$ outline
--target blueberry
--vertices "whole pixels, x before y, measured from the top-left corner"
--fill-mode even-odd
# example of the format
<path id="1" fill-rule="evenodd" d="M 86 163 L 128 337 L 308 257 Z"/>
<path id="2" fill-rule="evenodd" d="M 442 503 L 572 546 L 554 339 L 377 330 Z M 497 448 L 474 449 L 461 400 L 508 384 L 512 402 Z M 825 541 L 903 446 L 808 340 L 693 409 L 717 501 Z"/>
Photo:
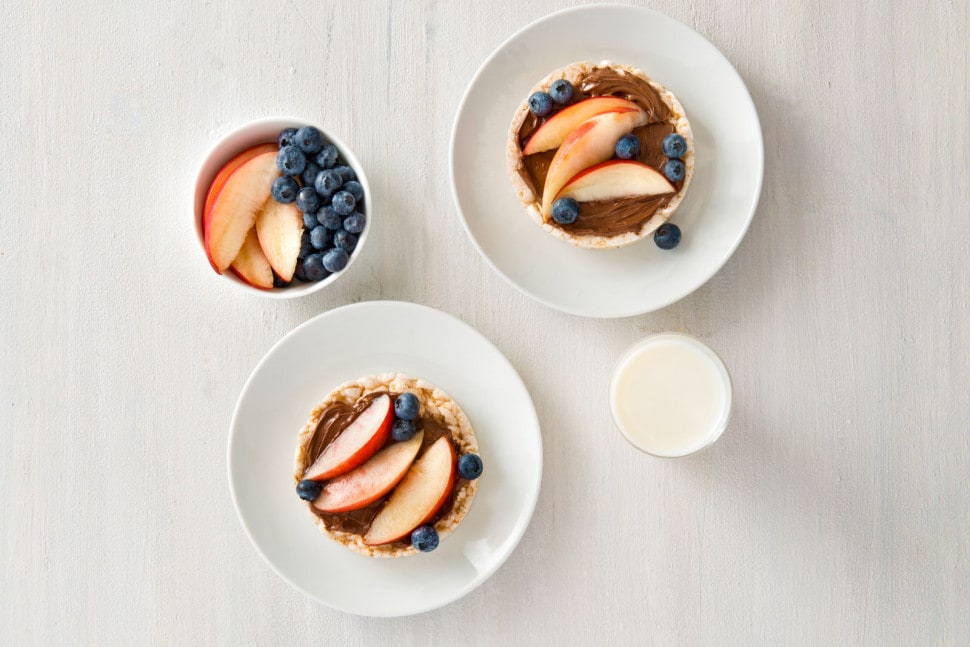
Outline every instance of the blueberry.
<path id="1" fill-rule="evenodd" d="M 296 144 L 295 143 L 294 137 L 297 131 L 294 127 L 285 129 L 279 134 L 277 142 L 279 148 Z"/>
<path id="2" fill-rule="evenodd" d="M 331 205 L 324 205 L 317 213 L 317 222 L 330 230 L 335 231 L 343 228 L 343 218 L 338 214 L 336 212 Z"/>
<path id="3" fill-rule="evenodd" d="M 305 153 L 313 155 L 319 152 L 324 144 L 323 134 L 316 128 L 312 126 L 304 126 L 297 131 L 295 135 L 295 144 Z"/>
<path id="4" fill-rule="evenodd" d="M 322 169 L 314 162 L 308 161 L 303 172 L 302 172 L 300 176 L 303 186 L 313 186 L 316 177 Z"/>
<path id="5" fill-rule="evenodd" d="M 322 169 L 330 169 L 336 164 L 339 154 L 335 146 L 331 144 L 325 145 L 315 157 L 314 160 Z"/>
<path id="6" fill-rule="evenodd" d="M 683 136 L 677 133 L 672 133 L 663 139 L 662 146 L 662 151 L 669 159 L 679 159 L 687 152 L 687 143 Z"/>
<path id="7" fill-rule="evenodd" d="M 336 247 L 327 251 L 322 258 L 323 267 L 330 272 L 338 272 L 344 269 L 347 265 L 349 258 L 347 251 L 340 247 Z"/>
<path id="8" fill-rule="evenodd" d="M 342 186 L 343 190 L 350 192 L 359 204 L 364 199 L 364 190 L 361 184 L 355 180 L 349 180 Z"/>
<path id="9" fill-rule="evenodd" d="M 296 268 L 294 272 L 294 278 L 302 282 L 310 282 L 305 272 L 304 266 L 305 258 L 301 258 L 298 262 Z"/>
<path id="10" fill-rule="evenodd" d="M 313 253 L 306 257 L 303 264 L 303 269 L 308 281 L 315 282 L 319 281 L 325 278 L 330 274 L 330 270 L 326 266 L 326 262 L 323 255 L 319 253 Z"/>
<path id="11" fill-rule="evenodd" d="M 304 212 L 302 215 L 303 219 L 303 223 L 305 230 L 309 231 L 318 226 L 318 222 L 317 218 L 316 213 L 312 212 Z"/>
<path id="12" fill-rule="evenodd" d="M 550 115 L 553 110 L 553 101 L 549 94 L 542 92 L 536 92 L 531 95 L 528 100 L 529 108 L 533 115 L 540 117 L 545 117 Z"/>
<path id="13" fill-rule="evenodd" d="M 393 422 L 391 433 L 393 439 L 400 442 L 408 440 L 414 436 L 416 430 L 414 421 L 398 419 Z"/>
<path id="14" fill-rule="evenodd" d="M 353 234 L 359 234 L 363 232 L 366 223 L 365 218 L 362 214 L 356 212 L 344 219 L 343 224 L 345 230 Z"/>
<path id="15" fill-rule="evenodd" d="M 399 419 L 407 421 L 412 421 L 418 417 L 420 406 L 418 399 L 413 393 L 405 392 L 398 396 L 395 401 L 395 416 Z"/>
<path id="16" fill-rule="evenodd" d="M 555 221 L 560 224 L 566 225 L 574 223 L 577 219 L 579 215 L 579 206 L 576 200 L 567 197 L 558 199 L 553 203 L 552 212 L 552 216 Z"/>
<path id="17" fill-rule="evenodd" d="M 319 250 L 324 250 L 330 248 L 332 245 L 332 237 L 331 232 L 321 225 L 318 225 L 310 231 L 310 241 L 314 249 Z"/>
<path id="18" fill-rule="evenodd" d="M 411 534 L 411 543 L 416 549 L 422 552 L 430 552 L 437 548 L 439 541 L 439 537 L 437 531 L 430 525 L 422 525 L 415 529 Z"/>
<path id="19" fill-rule="evenodd" d="M 290 282 L 284 280 L 280 277 L 274 273 L 273 278 L 273 287 L 278 288 L 289 287 Z"/>
<path id="20" fill-rule="evenodd" d="M 483 471 L 483 463 L 480 457 L 476 454 L 465 454 L 460 457 L 457 468 L 459 476 L 464 479 L 471 480 L 479 478 Z"/>
<path id="21" fill-rule="evenodd" d="M 358 241 L 357 236 L 342 229 L 334 233 L 334 245 L 349 254 L 354 250 Z"/>
<path id="22" fill-rule="evenodd" d="M 273 183 L 271 190 L 272 197 L 278 202 L 285 204 L 292 203 L 296 198 L 299 186 L 295 180 L 287 176 L 279 176 Z"/>
<path id="23" fill-rule="evenodd" d="M 343 183 L 342 177 L 338 171 L 334 169 L 329 169 L 320 172 L 317 176 L 314 183 L 314 187 L 321 197 L 325 199 L 329 198 L 340 188 Z"/>
<path id="24" fill-rule="evenodd" d="M 298 191 L 296 201 L 296 205 L 300 211 L 305 213 L 309 212 L 314 213 L 321 207 L 322 201 L 320 196 L 314 188 L 307 186 Z"/>
<path id="25" fill-rule="evenodd" d="M 670 223 L 664 223 L 654 232 L 654 240 L 657 246 L 662 249 L 667 250 L 677 247 L 681 239 L 681 230 L 677 225 Z"/>
<path id="26" fill-rule="evenodd" d="M 639 155 L 640 149 L 639 139 L 634 134 L 626 134 L 617 141 L 615 148 L 615 153 L 618 158 L 627 160 L 634 159 Z"/>
<path id="27" fill-rule="evenodd" d="M 301 248 L 298 257 L 301 261 L 307 257 L 315 251 L 312 245 L 310 234 L 310 229 L 304 227 L 301 240 Z"/>
<path id="28" fill-rule="evenodd" d="M 299 176 L 305 168 L 306 160 L 304 153 L 296 146 L 291 145 L 280 148 L 277 156 L 276 163 L 278 168 L 283 174 L 293 176 Z"/>
<path id="29" fill-rule="evenodd" d="M 572 101 L 574 94 L 574 88 L 570 82 L 564 79 L 560 79 L 555 81 L 551 84 L 549 94 L 553 101 L 561 105 L 566 105 Z"/>
<path id="30" fill-rule="evenodd" d="M 678 182 L 684 179 L 685 173 L 685 167 L 683 162 L 678 159 L 671 159 L 666 162 L 663 167 L 663 173 L 670 182 Z"/>
<path id="31" fill-rule="evenodd" d="M 356 203 L 354 196 L 348 191 L 341 190 L 334 194 L 331 203 L 335 211 L 342 216 L 347 216 L 353 213 Z"/>
<path id="32" fill-rule="evenodd" d="M 319 495 L 323 487 L 323 484 L 309 479 L 304 479 L 299 482 L 296 487 L 296 491 L 299 497 L 304 500 L 311 501 L 315 500 Z"/>
<path id="33" fill-rule="evenodd" d="M 357 179 L 356 175 L 352 168 L 346 165 L 336 166 L 335 169 L 338 173 L 339 172 L 343 179 L 344 183 L 351 181 L 353 181 Z"/>

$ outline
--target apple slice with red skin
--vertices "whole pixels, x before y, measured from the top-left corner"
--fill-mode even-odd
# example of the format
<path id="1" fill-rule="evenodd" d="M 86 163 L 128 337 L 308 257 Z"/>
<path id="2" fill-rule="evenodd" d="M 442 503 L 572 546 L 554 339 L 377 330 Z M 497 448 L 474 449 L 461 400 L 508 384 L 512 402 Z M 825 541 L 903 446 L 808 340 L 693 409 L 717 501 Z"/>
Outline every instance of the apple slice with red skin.
<path id="1" fill-rule="evenodd" d="M 455 483 L 457 456 L 447 437 L 442 436 L 429 447 L 412 465 L 403 479 L 393 491 L 384 506 L 374 518 L 363 540 L 366 545 L 381 545 L 404 539 L 417 527 L 429 521 L 438 511 L 448 498 Z"/>
<path id="2" fill-rule="evenodd" d="M 231 265 L 232 271 L 246 283 L 254 287 L 262 289 L 271 289 L 273 285 L 273 270 L 260 247 L 255 228 L 252 228 L 249 232 L 237 256 Z"/>
<path id="3" fill-rule="evenodd" d="M 323 512 L 336 513 L 356 510 L 364 507 L 377 500 L 392 490 L 408 472 L 422 444 L 423 432 L 419 431 L 409 440 L 391 444 L 380 451 L 363 464 L 345 474 L 327 482 L 320 494 L 313 503 L 314 507 Z"/>
<path id="4" fill-rule="evenodd" d="M 561 145 L 550 163 L 543 190 L 542 213 L 545 220 L 549 219 L 553 201 L 565 184 L 580 171 L 594 165 L 607 160 L 613 156 L 616 143 L 621 136 L 646 123 L 647 115 L 642 109 L 634 110 L 625 109 L 601 114 L 584 121 L 573 130 Z"/>
<path id="5" fill-rule="evenodd" d="M 321 481 L 337 477 L 350 471 L 362 464 L 374 455 L 384 444 L 389 434 L 394 416 L 394 411 L 391 399 L 386 393 L 378 397 L 362 412 L 328 445 L 304 474 L 304 478 L 316 481 Z"/>
<path id="6" fill-rule="evenodd" d="M 204 224 L 204 243 L 210 261 L 217 272 L 222 273 L 237 256 L 248 233 L 255 223 L 258 214 L 269 199 L 272 182 L 279 174 L 276 164 L 276 152 L 264 152 L 248 160 L 232 173 L 213 203 L 210 216 Z"/>
<path id="7" fill-rule="evenodd" d="M 255 228 L 262 251 L 272 268 L 281 279 L 288 282 L 293 278 L 301 246 L 301 241 L 304 227 L 301 213 L 294 203 L 283 204 L 271 199 L 266 202 L 255 223 Z"/>
<path id="8" fill-rule="evenodd" d="M 565 184 L 556 199 L 568 196 L 579 202 L 601 200 L 609 200 L 632 197 L 662 195 L 676 192 L 674 186 L 659 172 L 651 166 L 632 160 L 610 160 L 581 171 Z"/>
<path id="9" fill-rule="evenodd" d="M 551 117 L 538 128 L 530 137 L 523 148 L 523 154 L 530 155 L 559 147 L 572 131 L 582 122 L 597 115 L 621 109 L 637 110 L 638 106 L 633 102 L 614 96 L 600 96 L 579 101 L 565 108 Z"/>

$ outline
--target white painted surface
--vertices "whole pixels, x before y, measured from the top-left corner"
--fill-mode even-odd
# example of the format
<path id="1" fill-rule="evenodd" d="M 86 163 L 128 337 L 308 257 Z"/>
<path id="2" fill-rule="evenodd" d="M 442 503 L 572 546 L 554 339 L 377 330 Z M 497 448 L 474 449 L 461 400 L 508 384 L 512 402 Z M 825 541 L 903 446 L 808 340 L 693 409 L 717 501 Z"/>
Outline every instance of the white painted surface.
<path id="1" fill-rule="evenodd" d="M 0 644 L 966 644 L 970 638 L 970 376 L 968 52 L 968 2 L 901 2 L 873 9 L 850 3 L 651 2 L 705 34 L 737 65 L 758 107 L 766 139 L 766 176 L 760 208 L 745 242 L 721 272 L 695 294 L 657 314 L 596 322 L 561 314 L 529 301 L 487 268 L 461 231 L 447 183 L 448 132 L 462 90 L 487 53 L 520 26 L 568 3 L 558 2 L 292 2 L 89 3 L 84 9 L 49 3 L 5 3 L 0 10 L 0 125 L 7 152 L 0 160 L 5 202 L 0 232 Z M 256 362 L 281 335 L 318 312 L 349 302 L 382 298 L 410 300 L 440 308 L 473 324 L 506 353 L 532 391 L 544 431 L 545 478 L 533 524 L 504 568 L 464 600 L 424 616 L 382 621 L 343 615 L 309 601 L 276 577 L 250 546 L 230 506 L 225 469 L 227 423 L 239 391 Z M 342 136 L 368 170 L 382 219 L 352 275 L 328 292 L 290 303 L 255 299 L 213 280 L 185 224 L 196 162 L 218 135 L 251 118 L 273 114 L 310 115 Z M 665 462 L 641 455 L 610 428 L 605 389 L 613 362 L 636 338 L 665 329 L 689 331 L 720 352 L 735 379 L 733 422 L 715 447 L 693 458 Z"/>

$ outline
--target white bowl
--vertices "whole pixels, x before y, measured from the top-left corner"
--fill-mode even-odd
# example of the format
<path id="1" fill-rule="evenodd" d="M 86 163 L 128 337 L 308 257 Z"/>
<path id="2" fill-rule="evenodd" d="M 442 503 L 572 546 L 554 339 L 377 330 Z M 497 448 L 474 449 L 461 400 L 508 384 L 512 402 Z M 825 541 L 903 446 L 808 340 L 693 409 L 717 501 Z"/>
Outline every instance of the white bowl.
<path id="1" fill-rule="evenodd" d="M 304 296 L 320 290 L 331 284 L 347 273 L 363 247 L 372 226 L 372 197 L 366 176 L 357 158 L 341 140 L 323 128 L 307 120 L 290 117 L 269 117 L 250 122 L 235 129 L 220 139 L 207 153 L 200 166 L 195 182 L 193 219 L 196 236 L 203 261 L 208 264 L 205 248 L 202 222 L 204 205 L 210 185 L 221 168 L 235 156 L 247 149 L 261 144 L 276 142 L 280 132 L 286 128 L 310 125 L 316 126 L 323 134 L 325 140 L 336 147 L 341 157 L 354 171 L 364 191 L 364 205 L 361 211 L 366 217 L 366 227 L 358 237 L 358 243 L 350 257 L 346 268 L 318 282 L 305 283 L 295 280 L 289 287 L 264 290 L 250 286 L 229 270 L 221 275 L 212 272 L 213 276 L 233 284 L 247 292 L 265 297 L 283 299 Z"/>

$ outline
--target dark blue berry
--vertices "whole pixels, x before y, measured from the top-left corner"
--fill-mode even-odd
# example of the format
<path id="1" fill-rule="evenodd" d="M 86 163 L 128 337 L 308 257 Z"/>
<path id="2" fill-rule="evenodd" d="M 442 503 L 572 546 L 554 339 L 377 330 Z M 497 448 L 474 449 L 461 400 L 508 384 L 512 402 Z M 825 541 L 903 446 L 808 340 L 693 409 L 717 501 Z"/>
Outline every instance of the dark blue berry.
<path id="1" fill-rule="evenodd" d="M 359 204 L 364 199 L 364 190 L 361 184 L 355 180 L 349 180 L 342 186 L 343 190 L 350 192 Z"/>
<path id="2" fill-rule="evenodd" d="M 314 213 L 321 207 L 322 201 L 320 196 L 314 188 L 307 186 L 298 191 L 296 201 L 296 205 L 300 211 Z"/>
<path id="3" fill-rule="evenodd" d="M 662 249 L 667 250 L 677 247 L 681 239 L 681 230 L 677 225 L 670 223 L 664 223 L 654 232 L 654 240 L 657 246 Z"/>
<path id="4" fill-rule="evenodd" d="M 677 133 L 672 133 L 663 139 L 662 146 L 662 151 L 669 159 L 679 159 L 687 152 L 687 143 L 683 136 Z"/>
<path id="5" fill-rule="evenodd" d="M 634 134 L 626 134 L 617 141 L 615 148 L 615 153 L 618 158 L 627 160 L 634 159 L 639 155 L 640 149 L 639 139 Z"/>
<path id="6" fill-rule="evenodd" d="M 361 214 L 356 212 L 344 219 L 343 224 L 345 230 L 353 234 L 358 234 L 362 233 L 365 227 L 365 217 Z"/>
<path id="7" fill-rule="evenodd" d="M 528 100 L 528 106 L 533 115 L 540 117 L 545 117 L 550 115 L 553 111 L 553 100 L 549 94 L 542 92 L 536 92 L 531 95 Z"/>
<path id="8" fill-rule="evenodd" d="M 291 176 L 299 176 L 305 168 L 306 160 L 304 153 L 296 146 L 291 145 L 280 148 L 277 156 L 276 163 L 278 168 L 283 174 Z"/>
<path id="9" fill-rule="evenodd" d="M 399 419 L 407 421 L 412 421 L 418 417 L 420 406 L 418 398 L 410 392 L 399 394 L 395 400 L 395 416 Z"/>
<path id="10" fill-rule="evenodd" d="M 392 426 L 391 434 L 393 439 L 400 442 L 408 440 L 413 437 L 416 432 L 414 421 L 408 420 L 396 419 Z"/>
<path id="11" fill-rule="evenodd" d="M 296 268 L 294 272 L 294 278 L 302 282 L 310 282 L 305 272 L 304 266 L 305 258 L 301 258 L 298 262 Z"/>
<path id="12" fill-rule="evenodd" d="M 304 228 L 301 239 L 301 248 L 298 257 L 300 260 L 304 259 L 312 253 L 315 252 L 311 242 L 310 233 L 310 229 Z"/>
<path id="13" fill-rule="evenodd" d="M 338 171 L 334 169 L 327 169 L 319 173 L 316 178 L 313 186 L 323 199 L 328 199 L 340 188 L 343 183 L 342 177 Z"/>
<path id="14" fill-rule="evenodd" d="M 682 161 L 678 159 L 670 159 L 664 165 L 663 172 L 667 179 L 673 182 L 678 182 L 684 179 L 685 173 L 685 167 Z"/>
<path id="15" fill-rule="evenodd" d="M 311 501 L 315 500 L 319 495 L 323 487 L 323 484 L 309 479 L 304 479 L 299 482 L 296 487 L 296 491 L 299 497 L 304 500 Z"/>
<path id="16" fill-rule="evenodd" d="M 285 204 L 292 203 L 296 198 L 299 186 L 293 178 L 286 176 L 279 176 L 273 183 L 271 190 L 272 197 L 278 202 Z"/>
<path id="17" fill-rule="evenodd" d="M 430 525 L 422 525 L 415 529 L 411 534 L 411 543 L 416 549 L 422 552 L 430 552 L 437 548 L 439 544 L 439 537 L 437 531 Z"/>
<path id="18" fill-rule="evenodd" d="M 342 270 L 347 266 L 349 258 L 347 251 L 340 247 L 336 247 L 327 251 L 322 258 L 322 266 L 329 272 L 338 272 Z"/>
<path id="19" fill-rule="evenodd" d="M 319 225 L 317 218 L 316 213 L 310 212 L 304 212 L 302 215 L 303 223 L 305 230 L 311 230 Z"/>
<path id="20" fill-rule="evenodd" d="M 311 230 L 310 235 L 311 245 L 318 250 L 325 250 L 332 246 L 332 241 L 333 237 L 330 231 L 321 225 L 318 225 Z"/>
<path id="21" fill-rule="evenodd" d="M 273 278 L 273 288 L 279 288 L 288 287 L 290 284 L 290 282 L 284 280 L 280 277 L 274 273 Z"/>
<path id="22" fill-rule="evenodd" d="M 315 282 L 319 281 L 325 278 L 330 274 L 330 270 L 326 268 L 324 256 L 319 253 L 313 253 L 306 257 L 303 263 L 303 269 L 308 281 Z"/>
<path id="23" fill-rule="evenodd" d="M 341 190 L 334 194 L 331 203 L 335 211 L 342 216 L 347 216 L 353 213 L 356 203 L 354 196 L 348 191 Z"/>
<path id="24" fill-rule="evenodd" d="M 552 217 L 557 223 L 565 225 L 573 224 L 577 219 L 579 215 L 579 206 L 576 200 L 567 197 L 558 199 L 553 203 L 552 212 Z"/>
<path id="25" fill-rule="evenodd" d="M 464 479 L 471 480 L 479 478 L 483 471 L 483 463 L 480 457 L 476 454 L 466 454 L 461 456 L 458 462 L 457 470 L 460 477 Z"/>
<path id="26" fill-rule="evenodd" d="M 342 229 L 334 233 L 334 245 L 349 254 L 354 250 L 358 241 L 357 236 Z"/>
<path id="27" fill-rule="evenodd" d="M 294 135 L 295 136 L 298 129 L 292 128 L 285 129 L 279 134 L 277 142 L 279 148 L 282 148 L 286 146 L 295 145 Z"/>
<path id="28" fill-rule="evenodd" d="M 337 166 L 334 170 L 340 173 L 341 176 L 344 183 L 351 181 L 353 181 L 357 179 L 356 175 L 352 168 L 346 165 Z"/>
<path id="29" fill-rule="evenodd" d="M 322 169 L 314 162 L 308 161 L 303 172 L 302 172 L 300 176 L 303 186 L 313 186 L 316 177 Z"/>
<path id="30" fill-rule="evenodd" d="M 334 145 L 331 144 L 325 145 L 315 157 L 314 160 L 322 169 L 330 169 L 336 164 L 339 155 L 338 151 Z"/>
<path id="31" fill-rule="evenodd" d="M 343 217 L 336 213 L 336 212 L 331 205 L 324 205 L 317 213 L 317 221 L 329 230 L 336 231 L 342 229 L 343 225 Z"/>
<path id="32" fill-rule="evenodd" d="M 297 131 L 295 135 L 295 143 L 305 154 L 314 155 L 320 151 L 324 144 L 323 135 L 318 129 L 312 126 L 304 126 Z"/>
<path id="33" fill-rule="evenodd" d="M 574 94 L 574 88 L 570 82 L 564 79 L 560 79 L 555 81 L 551 84 L 549 94 L 553 101 L 561 105 L 566 105 L 572 101 Z"/>

